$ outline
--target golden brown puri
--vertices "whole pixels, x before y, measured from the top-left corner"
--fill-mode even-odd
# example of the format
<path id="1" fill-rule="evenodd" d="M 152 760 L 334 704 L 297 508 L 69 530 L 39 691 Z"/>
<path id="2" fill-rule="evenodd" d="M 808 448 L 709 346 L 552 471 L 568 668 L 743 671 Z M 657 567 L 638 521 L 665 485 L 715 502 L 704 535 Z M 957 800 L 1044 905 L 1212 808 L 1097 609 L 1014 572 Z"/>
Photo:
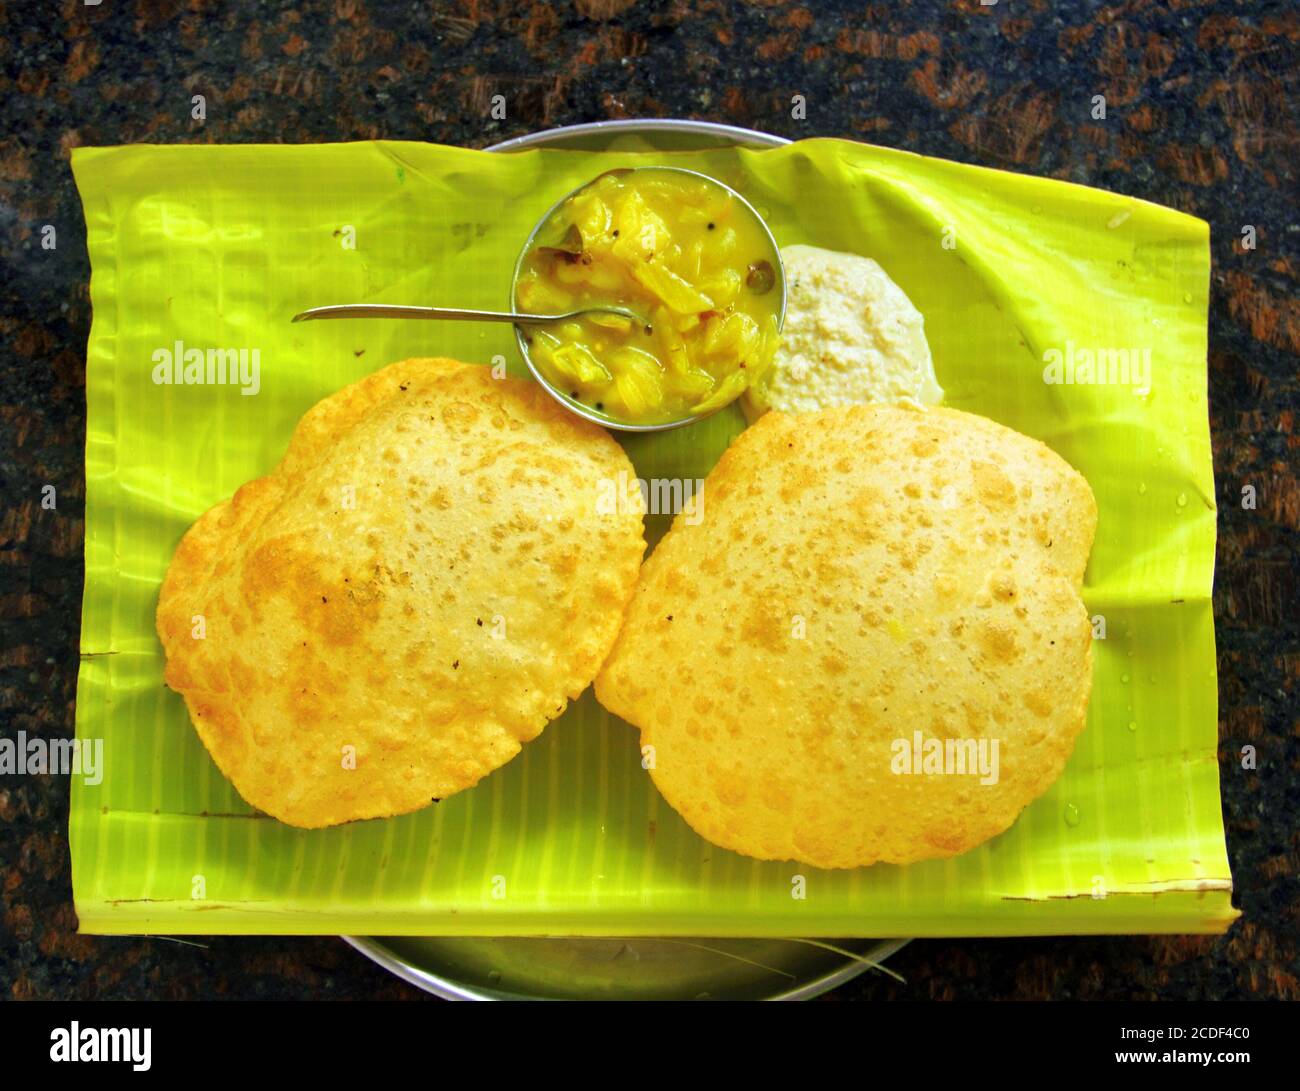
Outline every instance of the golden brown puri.
<path id="1" fill-rule="evenodd" d="M 320 402 L 303 417 L 278 468 L 204 514 L 182 539 L 163 584 L 156 621 L 167 658 L 166 683 L 184 696 L 196 729 L 217 764 L 249 803 L 293 826 L 312 827 L 410 812 L 472 785 L 511 758 L 591 682 L 614 639 L 644 551 L 641 514 L 633 510 L 601 515 L 599 484 L 633 471 L 620 446 L 606 432 L 569 414 L 532 382 L 493 379 L 488 369 L 444 359 L 416 359 L 394 364 Z M 195 640 L 196 615 L 202 615 L 205 637 Z"/>
<path id="2" fill-rule="evenodd" d="M 603 706 L 640 728 L 661 794 L 703 838 L 747 855 L 834 868 L 956 855 L 1008 829 L 1022 809 L 1057 779 L 1083 727 L 1091 681 L 1091 629 L 1079 592 L 1096 526 L 1096 506 L 1087 481 L 1044 445 L 984 418 L 946 409 L 916 410 L 864 404 L 803 415 L 767 414 L 737 439 L 704 482 L 702 519 L 694 526 L 680 517 L 646 562 L 618 639 L 595 684 Z M 912 775 L 891 771 L 895 742 L 917 732 L 930 739 L 999 740 L 999 780 L 986 786 L 972 775 Z"/>

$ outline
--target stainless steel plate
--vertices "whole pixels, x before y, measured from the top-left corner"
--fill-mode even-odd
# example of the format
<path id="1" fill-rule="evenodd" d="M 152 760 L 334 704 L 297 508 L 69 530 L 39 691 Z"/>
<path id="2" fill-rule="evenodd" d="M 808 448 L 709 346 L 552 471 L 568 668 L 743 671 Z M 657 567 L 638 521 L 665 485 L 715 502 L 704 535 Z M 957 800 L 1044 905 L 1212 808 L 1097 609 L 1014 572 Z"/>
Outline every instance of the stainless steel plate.
<path id="1" fill-rule="evenodd" d="M 408 982 L 443 998 L 473 1000 L 570 999 L 805 999 L 824 993 L 882 962 L 909 941 L 852 939 L 823 941 L 858 956 L 853 959 L 812 942 L 779 939 L 511 937 L 344 937 L 354 948 Z M 687 120 L 653 119 L 597 122 L 539 132 L 493 145 L 491 151 L 513 151 L 544 146 L 589 150 L 683 150 L 731 144 L 758 147 L 786 145 L 785 138 L 726 125 Z"/>
<path id="2" fill-rule="evenodd" d="M 823 993 L 867 970 L 867 963 L 793 940 L 759 939 L 405 937 L 383 938 L 345 937 L 355 948 L 406 981 L 446 999 L 485 1000 L 778 1000 L 806 999 Z M 898 939 L 886 941 L 860 940 L 829 941 L 878 964 L 909 941 Z"/>

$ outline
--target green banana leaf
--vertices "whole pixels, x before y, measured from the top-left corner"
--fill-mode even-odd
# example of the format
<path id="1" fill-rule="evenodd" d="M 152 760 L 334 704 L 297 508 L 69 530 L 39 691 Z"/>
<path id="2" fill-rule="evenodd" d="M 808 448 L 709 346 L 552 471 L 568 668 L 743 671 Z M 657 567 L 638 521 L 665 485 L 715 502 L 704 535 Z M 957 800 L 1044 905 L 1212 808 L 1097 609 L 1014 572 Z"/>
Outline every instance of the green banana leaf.
<path id="1" fill-rule="evenodd" d="M 1235 918 L 1219 800 L 1212 583 L 1216 516 L 1206 402 L 1207 224 L 1171 210 L 1105 192 L 837 140 L 811 140 L 772 150 L 487 153 L 418 143 L 78 148 L 72 162 L 88 225 L 94 319 L 88 350 L 86 576 L 76 734 L 104 742 L 104 779 L 74 778 L 70 823 L 75 904 L 84 932 L 830 936 L 1220 932 Z M 954 860 L 834 872 L 748 859 L 704 843 L 666 806 L 641 765 L 636 732 L 584 696 L 516 759 L 474 788 L 416 814 L 316 831 L 296 830 L 251 810 L 209 760 L 177 695 L 165 688 L 153 617 L 159 583 L 180 536 L 197 515 L 276 463 L 298 418 L 319 399 L 392 360 L 444 354 L 524 371 L 508 326 L 361 321 L 290 325 L 295 311 L 328 303 L 377 302 L 504 308 L 519 245 L 553 201 L 606 168 L 653 161 L 688 166 L 726 181 L 754 202 L 782 244 L 805 242 L 875 257 L 922 311 L 946 401 L 1044 440 L 1087 476 L 1100 503 L 1099 529 L 1084 592 L 1097 635 L 1090 719 L 1062 778 L 1003 835 Z M 703 478 L 744 421 L 734 407 L 697 427 L 625 440 L 640 477 Z M 155 352 L 182 347 L 259 350 L 259 386 L 155 384 Z M 1149 382 L 1044 382 L 1045 366 L 1099 349 L 1149 363 Z"/>

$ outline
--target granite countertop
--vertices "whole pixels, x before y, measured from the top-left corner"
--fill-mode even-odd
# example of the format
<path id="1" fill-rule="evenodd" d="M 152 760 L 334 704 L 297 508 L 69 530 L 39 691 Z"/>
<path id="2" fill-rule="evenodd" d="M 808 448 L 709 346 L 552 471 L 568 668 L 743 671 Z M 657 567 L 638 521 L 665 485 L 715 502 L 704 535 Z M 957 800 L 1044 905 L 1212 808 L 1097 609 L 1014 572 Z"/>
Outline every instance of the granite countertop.
<path id="1" fill-rule="evenodd" d="M 63 0 L 62 4 L 0 7 L 0 222 L 5 290 L 0 295 L 0 732 L 66 737 L 73 733 L 84 532 L 85 348 L 91 320 L 84 226 L 68 163 L 72 147 L 137 142 L 300 142 L 395 138 L 481 146 L 540 128 L 610 118 L 657 116 L 711 119 L 796 137 L 839 136 L 1101 187 L 1174 207 L 1211 222 L 1213 259 L 1208 375 L 1220 524 L 1216 587 L 1222 777 L 1228 847 L 1242 918 L 1224 938 L 1162 937 L 915 942 L 890 961 L 906 982 L 868 975 L 833 994 L 845 998 L 1299 998 L 1300 730 L 1295 692 L 1300 670 L 1300 490 L 1297 486 L 1300 233 L 1296 163 L 1300 156 L 1300 20 L 1292 3 L 1210 1 L 1052 4 L 1045 0 L 897 4 L 581 1 L 572 4 L 284 2 Z M 108 938 L 77 935 L 70 888 L 66 778 L 0 775 L 0 991 L 15 998 L 269 997 L 409 998 L 421 995 L 331 938 Z M 1258 769 L 1244 771 L 1236 755 L 1246 743 L 1258 749 Z M 492 95 L 507 96 L 508 119 L 489 118 Z M 56 225 L 57 250 L 41 249 L 42 225 Z M 807 120 L 791 119 L 792 95 L 806 96 Z M 193 94 L 206 96 L 207 120 L 191 119 Z M 42 509 L 42 486 L 57 487 L 58 508 Z M 1257 509 L 1241 509 L 1241 488 L 1256 487 Z M 1107 118 L 1091 117 L 1095 94 L 1106 95 Z M 1243 245 L 1244 225 L 1255 227 L 1256 248 Z"/>

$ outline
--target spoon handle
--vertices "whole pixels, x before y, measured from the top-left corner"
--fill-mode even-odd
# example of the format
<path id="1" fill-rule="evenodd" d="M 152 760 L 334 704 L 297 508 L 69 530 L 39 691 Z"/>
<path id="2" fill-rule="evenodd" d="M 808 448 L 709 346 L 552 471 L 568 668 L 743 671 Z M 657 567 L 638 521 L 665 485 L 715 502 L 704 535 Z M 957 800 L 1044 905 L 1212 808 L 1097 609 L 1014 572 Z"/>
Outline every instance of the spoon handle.
<path id="1" fill-rule="evenodd" d="M 492 321 L 496 322 L 523 323 L 553 321 L 555 316 L 534 315 L 506 312 L 412 306 L 369 304 L 323 306 L 309 309 L 294 316 L 293 322 L 320 319 L 380 318 Z"/>

